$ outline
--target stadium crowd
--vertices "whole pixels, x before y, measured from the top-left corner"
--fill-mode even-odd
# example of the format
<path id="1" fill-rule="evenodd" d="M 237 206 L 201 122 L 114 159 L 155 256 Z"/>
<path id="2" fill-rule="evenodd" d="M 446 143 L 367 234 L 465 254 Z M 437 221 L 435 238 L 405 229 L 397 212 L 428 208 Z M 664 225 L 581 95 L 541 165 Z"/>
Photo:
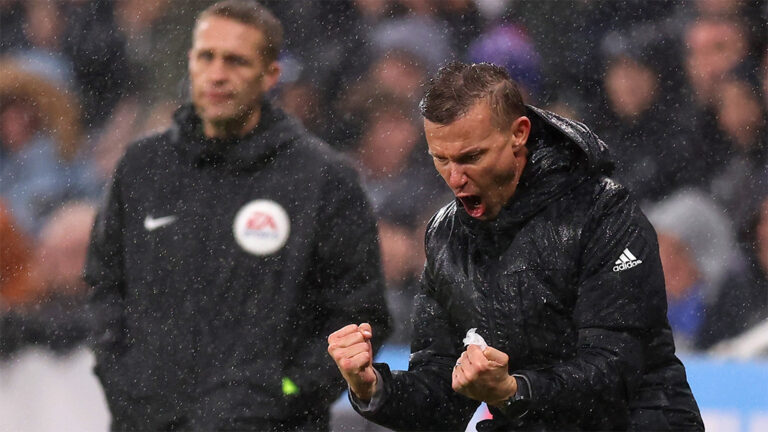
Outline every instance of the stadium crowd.
<path id="1" fill-rule="evenodd" d="M 346 153 L 356 164 L 378 219 L 389 306 L 398 327 L 389 342 L 407 344 L 411 296 L 423 265 L 423 230 L 428 217 L 451 198 L 427 155 L 418 107 L 424 78 L 451 59 L 504 65 L 522 88 L 527 102 L 583 122 L 608 144 L 617 163 L 615 176 L 638 197 L 658 233 L 669 304 L 668 314 L 679 350 L 703 351 L 768 319 L 768 2 L 761 0 L 625 1 L 419 0 L 364 0 L 300 1 L 264 0 L 286 27 L 286 47 L 281 56 L 283 79 L 270 97 L 317 135 Z M 89 233 L 102 192 L 127 144 L 167 127 L 174 109 L 187 98 L 186 58 L 194 16 L 211 2 L 195 0 L 0 0 L 0 360 L 36 344 L 61 355 L 86 344 L 91 317 L 85 306 L 88 292 L 81 275 Z"/>

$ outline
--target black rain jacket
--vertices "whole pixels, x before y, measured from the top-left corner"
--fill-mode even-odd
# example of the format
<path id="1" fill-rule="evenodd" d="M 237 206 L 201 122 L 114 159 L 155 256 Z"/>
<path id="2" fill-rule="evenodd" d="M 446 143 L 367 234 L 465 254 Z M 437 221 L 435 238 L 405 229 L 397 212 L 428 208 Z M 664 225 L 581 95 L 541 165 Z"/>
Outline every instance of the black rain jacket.
<path id="1" fill-rule="evenodd" d="M 370 322 L 377 330 L 376 341 L 384 341 L 390 324 L 385 304 L 375 221 L 354 170 L 339 155 L 278 109 L 265 104 L 259 126 L 240 140 L 204 140 L 200 121 L 191 106 L 181 107 L 170 130 L 132 145 L 117 167 L 107 199 L 94 227 L 86 268 L 86 279 L 94 288 L 91 304 L 97 310 L 101 325 L 96 336 L 97 374 L 103 384 L 116 430 L 251 430 L 328 429 L 329 407 L 345 386 L 327 350 L 327 335 L 350 322 Z M 238 243 L 234 229 L 236 216 L 247 204 L 264 199 L 282 208 L 290 220 L 287 240 L 277 251 L 261 255 L 252 253 Z M 276 221 L 256 212 L 240 224 L 249 224 L 243 242 L 253 245 L 277 235 Z"/>
<path id="2" fill-rule="evenodd" d="M 529 156 L 517 191 L 495 221 L 485 222 L 471 218 L 457 201 L 445 206 L 430 221 L 426 236 L 427 260 L 419 295 L 415 298 L 414 333 L 409 371 L 390 371 L 384 363 L 375 365 L 383 380 L 382 403 L 364 416 L 396 430 L 463 430 L 479 403 L 452 391 L 451 370 L 463 350 L 462 339 L 472 327 L 492 346 L 509 355 L 509 372 L 525 376 L 530 384 L 529 412 L 509 418 L 492 407 L 493 420 L 479 423 L 479 430 L 703 430 L 703 424 L 681 362 L 676 358 L 672 335 L 666 317 L 666 296 L 655 231 L 625 188 L 605 176 L 611 171 L 607 148 L 586 126 L 529 106 L 532 134 L 528 142 Z"/>

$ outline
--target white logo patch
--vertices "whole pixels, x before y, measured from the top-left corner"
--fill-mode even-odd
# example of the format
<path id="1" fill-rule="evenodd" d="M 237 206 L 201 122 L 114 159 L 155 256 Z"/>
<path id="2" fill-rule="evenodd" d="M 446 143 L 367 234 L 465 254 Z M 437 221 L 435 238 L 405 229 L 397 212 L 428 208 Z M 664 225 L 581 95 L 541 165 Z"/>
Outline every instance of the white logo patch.
<path id="1" fill-rule="evenodd" d="M 290 233 L 290 221 L 287 213 L 279 204 L 270 200 L 254 200 L 242 207 L 235 216 L 233 230 L 236 241 L 244 250 L 252 254 L 260 256 L 269 255 L 274 253 L 284 246 Z"/>
<path id="2" fill-rule="evenodd" d="M 628 248 L 625 248 L 619 258 L 615 263 L 613 270 L 614 272 L 618 272 L 629 269 L 641 264 L 642 260 L 637 259 L 629 250 Z"/>
<path id="3" fill-rule="evenodd" d="M 144 228 L 148 231 L 152 231 L 159 228 L 172 223 L 176 221 L 177 217 L 172 215 L 163 217 L 155 218 L 151 216 L 147 215 L 144 220 Z"/>

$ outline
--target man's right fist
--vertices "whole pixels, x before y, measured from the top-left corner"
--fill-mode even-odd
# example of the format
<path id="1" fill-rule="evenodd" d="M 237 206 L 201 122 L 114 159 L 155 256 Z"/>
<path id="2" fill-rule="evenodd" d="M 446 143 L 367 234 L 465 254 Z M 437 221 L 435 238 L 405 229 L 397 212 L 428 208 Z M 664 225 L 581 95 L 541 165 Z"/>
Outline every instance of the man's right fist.
<path id="1" fill-rule="evenodd" d="M 369 402 L 374 392 L 377 378 L 372 365 L 373 357 L 373 352 L 370 340 L 372 336 L 372 328 L 367 322 L 359 325 L 351 324 L 335 332 L 328 337 L 328 352 L 336 363 L 342 375 L 347 382 L 351 390 L 358 399 Z"/>

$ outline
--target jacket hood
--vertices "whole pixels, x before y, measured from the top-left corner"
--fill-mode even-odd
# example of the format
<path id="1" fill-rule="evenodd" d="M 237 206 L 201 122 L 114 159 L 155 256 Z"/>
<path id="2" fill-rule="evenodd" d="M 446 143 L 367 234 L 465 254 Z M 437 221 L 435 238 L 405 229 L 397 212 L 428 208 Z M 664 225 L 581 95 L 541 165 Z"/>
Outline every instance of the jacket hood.
<path id="1" fill-rule="evenodd" d="M 486 222 L 471 217 L 464 211 L 458 211 L 463 224 L 473 230 L 477 229 L 494 231 L 505 230 L 526 220 L 544 208 L 550 203 L 572 190 L 587 180 L 602 175 L 609 175 L 613 170 L 614 165 L 610 157 L 608 147 L 591 130 L 581 123 L 567 119 L 551 112 L 527 105 L 527 115 L 531 121 L 531 134 L 527 143 L 529 153 L 527 162 L 520 179 L 518 189 L 510 200 L 502 209 L 496 220 Z M 457 200 L 457 208 L 464 209 Z"/>
<path id="2" fill-rule="evenodd" d="M 546 123 L 542 126 L 551 128 L 563 135 L 580 149 L 586 157 L 587 165 L 590 171 L 597 171 L 603 174 L 610 175 L 614 168 L 614 163 L 610 155 L 609 148 L 598 136 L 582 123 L 562 117 L 552 112 L 528 105 L 527 108 L 529 118 L 535 117 Z"/>
<path id="3" fill-rule="evenodd" d="M 57 87 L 56 83 L 49 80 L 44 77 L 28 71 L 18 62 L 11 59 L 0 60 L 0 107 L 7 102 L 22 100 L 31 103 L 37 110 L 41 124 L 39 132 L 50 134 L 54 139 L 57 154 L 62 160 L 70 161 L 76 156 L 82 138 L 80 118 L 79 103 L 74 95 L 65 89 Z"/>
<path id="4" fill-rule="evenodd" d="M 202 123 L 192 104 L 185 104 L 174 113 L 171 131 L 171 142 L 183 159 L 188 160 L 191 164 L 200 166 L 223 163 L 237 170 L 249 170 L 257 168 L 265 163 L 276 153 L 285 149 L 305 133 L 302 125 L 266 100 L 261 104 L 261 117 L 258 125 L 252 130 L 242 137 L 221 139 L 204 137 Z"/>

